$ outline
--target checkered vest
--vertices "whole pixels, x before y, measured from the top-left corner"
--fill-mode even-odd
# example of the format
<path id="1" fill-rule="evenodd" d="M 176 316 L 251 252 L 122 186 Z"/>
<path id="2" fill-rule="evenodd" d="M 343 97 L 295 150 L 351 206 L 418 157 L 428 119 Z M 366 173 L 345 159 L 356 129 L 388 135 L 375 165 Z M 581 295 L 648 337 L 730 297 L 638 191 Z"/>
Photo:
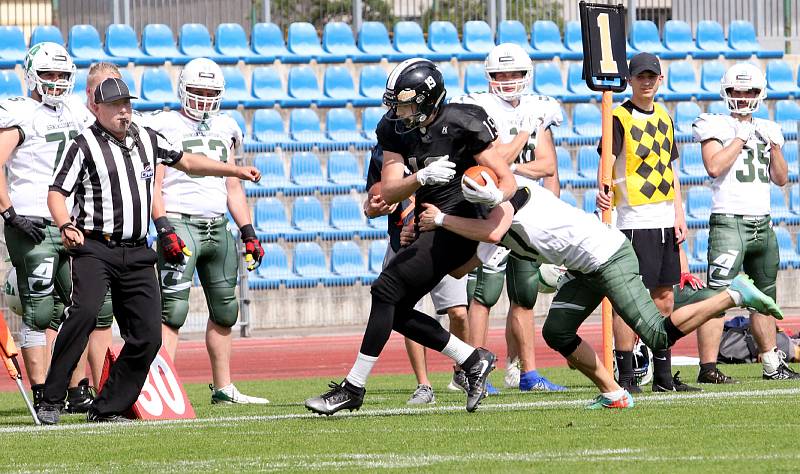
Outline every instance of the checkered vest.
<path id="1" fill-rule="evenodd" d="M 672 123 L 667 111 L 657 102 L 654 106 L 654 113 L 646 119 L 635 119 L 625 107 L 617 106 L 612 114 L 620 120 L 625 133 L 625 184 L 627 189 L 628 203 L 631 206 L 674 200 L 674 176 L 670 161 L 674 138 Z M 615 201 L 621 199 L 621 193 L 615 192 Z"/>

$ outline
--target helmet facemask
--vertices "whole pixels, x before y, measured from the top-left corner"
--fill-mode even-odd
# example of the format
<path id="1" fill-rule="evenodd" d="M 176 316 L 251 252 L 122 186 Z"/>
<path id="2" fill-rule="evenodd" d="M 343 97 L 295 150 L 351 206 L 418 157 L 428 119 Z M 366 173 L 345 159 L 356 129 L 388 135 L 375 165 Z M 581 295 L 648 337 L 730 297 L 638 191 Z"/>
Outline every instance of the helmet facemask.
<path id="1" fill-rule="evenodd" d="M 54 107 L 60 105 L 73 92 L 76 73 L 76 68 L 73 61 L 63 46 L 50 42 L 38 43 L 30 48 L 23 63 L 26 87 L 28 91 L 36 91 L 44 104 Z M 60 73 L 61 77 L 54 79 L 46 79 L 42 76 L 47 73 Z"/>
<path id="2" fill-rule="evenodd" d="M 34 88 L 40 96 L 43 103 L 52 106 L 56 106 L 60 104 L 73 92 L 74 86 L 74 73 L 61 71 L 52 71 L 67 74 L 66 76 L 55 80 L 42 79 L 41 74 L 51 71 L 35 71 L 32 73 L 34 80 Z"/>
<path id="3" fill-rule="evenodd" d="M 747 115 L 755 113 L 758 109 L 766 94 L 765 89 L 742 89 L 745 90 L 757 90 L 758 92 L 755 97 L 732 97 L 731 93 L 735 90 L 741 90 L 734 87 L 722 88 L 721 96 L 725 100 L 727 108 L 733 113 L 741 115 Z"/>
<path id="4" fill-rule="evenodd" d="M 410 89 L 405 89 L 396 94 L 388 91 L 383 95 L 383 104 L 391 109 L 386 116 L 388 120 L 395 122 L 395 129 L 397 133 L 407 133 L 418 128 L 435 113 L 445 96 L 446 92 L 444 91 L 433 101 L 426 101 L 427 96 Z M 408 116 L 404 117 L 400 117 L 397 112 L 398 106 L 414 106 L 415 112 Z M 404 130 L 399 127 L 400 121 L 405 126 Z"/>
<path id="5" fill-rule="evenodd" d="M 221 105 L 223 89 L 193 86 L 189 85 L 179 88 L 179 94 L 183 111 L 190 117 L 197 120 L 205 120 L 219 112 Z M 194 89 L 211 90 L 217 94 L 210 96 L 201 95 L 191 91 L 190 89 Z"/>
<path id="6" fill-rule="evenodd" d="M 500 81 L 495 79 L 497 72 L 493 73 L 487 73 L 489 84 L 490 92 L 504 100 L 510 102 L 518 99 L 529 87 L 531 83 L 530 71 L 518 71 L 523 73 L 523 77 L 518 79 L 504 80 Z"/>

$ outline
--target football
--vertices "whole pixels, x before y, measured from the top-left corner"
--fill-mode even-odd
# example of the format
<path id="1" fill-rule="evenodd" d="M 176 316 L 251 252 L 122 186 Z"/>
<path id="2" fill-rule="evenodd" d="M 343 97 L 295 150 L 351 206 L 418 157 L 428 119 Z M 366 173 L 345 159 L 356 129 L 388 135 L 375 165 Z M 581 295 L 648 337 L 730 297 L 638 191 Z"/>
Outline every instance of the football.
<path id="1" fill-rule="evenodd" d="M 23 315 L 23 310 L 18 290 L 16 270 L 12 267 L 7 273 L 4 289 L 5 302 L 7 306 L 14 314 Z"/>
<path id="2" fill-rule="evenodd" d="M 467 169 L 463 175 L 466 176 L 473 180 L 477 183 L 482 186 L 486 185 L 486 181 L 482 175 L 482 172 L 486 172 L 497 186 L 498 181 L 497 175 L 489 168 L 485 166 L 477 165 Z"/>

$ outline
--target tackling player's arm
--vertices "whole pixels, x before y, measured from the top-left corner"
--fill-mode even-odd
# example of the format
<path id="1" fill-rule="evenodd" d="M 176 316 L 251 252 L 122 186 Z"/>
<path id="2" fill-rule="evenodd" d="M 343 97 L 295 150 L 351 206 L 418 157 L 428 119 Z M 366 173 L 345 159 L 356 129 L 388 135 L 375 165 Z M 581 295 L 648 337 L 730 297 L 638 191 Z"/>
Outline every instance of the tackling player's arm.
<path id="1" fill-rule="evenodd" d="M 498 187 L 503 194 L 502 201 L 506 201 L 513 196 L 517 189 L 517 184 L 509 167 L 499 156 L 495 146 L 495 142 L 491 142 L 488 147 L 473 157 L 478 164 L 489 167 L 498 176 Z"/>
<path id="2" fill-rule="evenodd" d="M 510 202 L 504 202 L 492 209 L 486 219 L 478 219 L 455 216 L 444 214 L 434 205 L 427 203 L 421 204 L 425 209 L 419 217 L 419 230 L 424 231 L 432 231 L 438 227 L 442 227 L 450 231 L 472 240 L 486 242 L 495 244 L 499 243 L 510 227 L 515 210 Z"/>
<path id="3" fill-rule="evenodd" d="M 557 171 L 557 163 L 555 147 L 552 138 L 552 134 L 549 128 L 547 129 L 541 129 L 538 135 L 536 147 L 534 151 L 535 160 L 517 165 L 513 170 L 518 174 L 533 179 L 547 178 L 555 175 Z M 557 194 L 558 190 L 553 192 Z"/>

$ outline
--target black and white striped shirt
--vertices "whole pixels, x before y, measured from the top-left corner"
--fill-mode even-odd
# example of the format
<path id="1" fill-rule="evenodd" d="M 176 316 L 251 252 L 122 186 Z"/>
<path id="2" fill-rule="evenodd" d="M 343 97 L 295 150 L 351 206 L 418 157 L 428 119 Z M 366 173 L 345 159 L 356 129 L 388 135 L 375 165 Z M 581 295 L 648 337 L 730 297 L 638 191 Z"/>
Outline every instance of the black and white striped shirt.
<path id="1" fill-rule="evenodd" d="M 54 178 L 49 190 L 59 192 L 65 196 L 76 195 L 71 215 L 76 226 L 86 232 L 101 233 L 114 241 L 137 240 L 146 237 L 151 211 L 155 166 L 159 163 L 171 166 L 177 163 L 183 155 L 182 151 L 152 129 L 131 124 L 123 144 L 101 126 L 96 123 L 74 138 L 54 172 Z"/>

